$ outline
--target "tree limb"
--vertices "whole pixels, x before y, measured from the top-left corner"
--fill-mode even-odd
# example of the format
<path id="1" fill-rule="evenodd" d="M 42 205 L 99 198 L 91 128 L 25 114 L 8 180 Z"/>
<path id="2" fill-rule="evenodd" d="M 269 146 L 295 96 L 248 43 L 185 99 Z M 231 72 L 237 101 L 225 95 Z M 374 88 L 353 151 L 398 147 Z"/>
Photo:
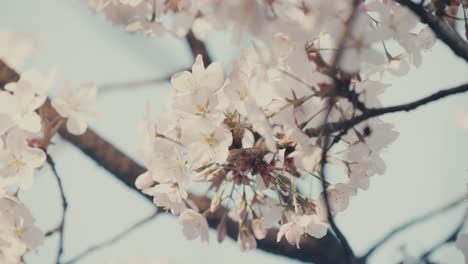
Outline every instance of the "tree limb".
<path id="1" fill-rule="evenodd" d="M 129 227 L 120 232 L 111 238 L 95 245 L 89 247 L 80 253 L 73 257 L 68 261 L 65 262 L 65 264 L 71 264 L 76 263 L 82 259 L 83 258 L 97 251 L 106 247 L 110 246 L 119 241 L 126 236 L 140 227 L 144 225 L 152 220 L 157 216 L 158 212 L 157 211 L 152 214 L 146 217 L 135 223 Z"/>
<path id="2" fill-rule="evenodd" d="M 398 226 L 389 232 L 371 247 L 360 259 L 366 260 L 382 246 L 395 236 L 404 231 L 412 227 L 417 224 L 421 223 L 430 219 L 435 216 L 445 212 L 452 209 L 456 207 L 466 200 L 467 196 L 462 196 L 447 204 L 443 206 L 432 211 L 426 213 L 408 221 Z"/>
<path id="3" fill-rule="evenodd" d="M 420 18 L 421 22 L 427 24 L 441 41 L 443 41 L 454 53 L 468 62 L 468 44 L 448 23 L 439 17 L 430 13 L 425 9 L 423 5 L 416 3 L 410 0 L 394 0 L 404 6 L 408 7 L 411 10 Z"/>
<path id="4" fill-rule="evenodd" d="M 67 208 L 68 208 L 68 203 L 65 194 L 63 186 L 62 181 L 56 169 L 55 163 L 51 156 L 47 153 L 46 160 L 47 162 L 51 168 L 52 171 L 57 181 L 57 184 L 59 188 L 62 204 L 62 213 L 61 220 L 59 225 L 56 229 L 54 233 L 57 232 L 59 233 L 59 240 L 58 251 L 56 259 L 56 263 L 59 264 L 61 263 L 61 259 L 64 251 L 64 238 Z M 48 231 L 45 236 L 50 235 Z"/>
<path id="5" fill-rule="evenodd" d="M 457 94 L 468 92 L 468 83 L 454 87 L 442 90 L 430 95 L 415 101 L 404 104 L 394 106 L 378 108 L 370 108 L 365 112 L 360 115 L 348 120 L 341 121 L 329 123 L 318 128 L 309 128 L 304 131 L 310 137 L 316 137 L 323 133 L 331 133 L 341 131 L 346 131 L 352 127 L 368 119 L 380 116 L 391 113 L 401 112 L 405 111 L 408 112 L 414 110 L 419 107 L 432 102 L 437 101 L 446 97 Z"/>

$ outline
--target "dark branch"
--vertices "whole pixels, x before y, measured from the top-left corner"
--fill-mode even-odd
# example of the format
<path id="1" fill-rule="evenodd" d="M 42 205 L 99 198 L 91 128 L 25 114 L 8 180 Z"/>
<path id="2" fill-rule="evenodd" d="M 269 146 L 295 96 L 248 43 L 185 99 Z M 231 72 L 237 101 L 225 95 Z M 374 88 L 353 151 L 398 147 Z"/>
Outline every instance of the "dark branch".
<path id="1" fill-rule="evenodd" d="M 454 53 L 468 62 L 468 43 L 445 21 L 441 18 L 428 12 L 424 7 L 424 5 L 421 5 L 410 0 L 394 0 L 402 5 L 407 7 L 415 13 L 421 20 L 421 22 L 427 24 L 441 41 L 443 41 Z"/>
<path id="2" fill-rule="evenodd" d="M 438 243 L 422 254 L 421 259 L 425 263 L 431 263 L 429 259 L 430 259 L 431 256 L 443 246 L 449 243 L 454 242 L 455 242 L 459 233 L 462 229 L 464 225 L 465 219 L 463 219 L 461 224 L 459 224 L 451 234 L 444 240 Z"/>
<path id="3" fill-rule="evenodd" d="M 354 263 L 355 259 L 355 254 L 346 237 L 341 231 L 337 225 L 332 214 L 327 190 L 326 177 L 327 152 L 331 149 L 332 145 L 330 145 L 330 137 L 331 133 L 327 133 L 321 130 L 321 133 L 324 137 L 321 143 L 323 149 L 320 162 L 320 175 L 324 200 L 327 212 L 327 217 L 331 228 L 339 240 L 343 247 L 346 255 L 345 258 L 346 263 Z M 335 96 L 338 96 L 338 91 L 345 91 L 341 81 L 337 77 L 338 66 L 340 62 L 341 58 L 344 53 L 344 46 L 346 42 L 351 35 L 355 18 L 358 14 L 358 8 L 361 2 L 360 0 L 354 0 L 351 14 L 346 22 L 346 27 L 337 50 L 332 61 L 330 76 L 334 82 L 331 92 L 331 96 L 327 100 L 327 110 L 322 127 L 324 127 L 328 122 L 329 116 L 333 108 Z M 366 106 L 359 104 L 363 109 L 364 110 Z M 349 100 L 355 101 L 353 98 Z"/>
<path id="4" fill-rule="evenodd" d="M 319 136 L 322 132 L 327 134 L 344 130 L 346 131 L 358 124 L 368 119 L 380 116 L 391 113 L 402 112 L 406 111 L 407 112 L 417 109 L 419 107 L 427 104 L 444 98 L 453 95 L 468 92 L 468 84 L 464 84 L 459 86 L 439 91 L 426 97 L 420 99 L 409 103 L 393 106 L 381 108 L 371 108 L 362 114 L 353 118 L 348 120 L 329 123 L 321 127 L 317 128 L 312 128 L 306 129 L 305 133 L 311 137 L 315 137 Z"/>
<path id="5" fill-rule="evenodd" d="M 47 162 L 51 168 L 52 171 L 56 179 L 59 188 L 62 204 L 62 214 L 60 223 L 57 229 L 52 232 L 47 232 L 46 235 L 47 236 L 57 232 L 59 233 L 59 240 L 58 251 L 56 259 L 56 264 L 60 264 L 64 249 L 64 236 L 65 230 L 66 216 L 68 205 L 63 186 L 61 179 L 56 169 L 55 163 L 51 156 L 48 153 L 46 157 Z"/>
<path id="6" fill-rule="evenodd" d="M 190 47 L 192 54 L 194 58 L 198 55 L 202 55 L 203 61 L 205 67 L 212 63 L 212 60 L 207 50 L 206 45 L 195 37 L 192 31 L 191 32 L 190 30 L 186 36 L 186 40 Z"/>
<path id="7" fill-rule="evenodd" d="M 360 259 L 366 260 L 382 246 L 395 236 L 404 231 L 418 224 L 428 220 L 435 216 L 450 210 L 456 207 L 466 200 L 466 195 L 457 199 L 442 207 L 441 207 L 417 217 L 402 224 L 392 230 L 383 237 L 368 250 Z"/>
<path id="8" fill-rule="evenodd" d="M 137 229 L 142 226 L 154 219 L 158 214 L 158 212 L 157 211 L 152 214 L 139 221 L 128 227 L 116 235 L 109 239 L 95 245 L 89 247 L 85 250 L 73 257 L 68 261 L 65 262 L 65 264 L 70 264 L 75 263 L 81 260 L 87 256 L 95 252 L 104 248 L 112 245 L 119 241 L 123 238 Z"/>

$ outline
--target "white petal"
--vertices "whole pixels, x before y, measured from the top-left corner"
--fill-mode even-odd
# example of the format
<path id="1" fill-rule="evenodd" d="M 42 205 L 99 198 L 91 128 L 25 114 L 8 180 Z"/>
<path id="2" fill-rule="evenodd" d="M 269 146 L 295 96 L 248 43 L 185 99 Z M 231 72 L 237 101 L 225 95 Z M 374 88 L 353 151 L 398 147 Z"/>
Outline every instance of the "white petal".
<path id="1" fill-rule="evenodd" d="M 66 124 L 67 129 L 71 134 L 76 135 L 80 135 L 86 132 L 87 127 L 87 123 L 81 119 L 71 116 L 73 117 L 69 117 Z"/>
<path id="2" fill-rule="evenodd" d="M 32 133 L 36 133 L 40 131 L 41 129 L 41 120 L 40 116 L 37 113 L 33 112 L 28 114 L 21 117 L 20 118 L 17 122 L 19 127 Z"/>
<path id="3" fill-rule="evenodd" d="M 46 154 L 41 149 L 28 147 L 27 148 L 23 153 L 23 157 L 28 164 L 29 165 L 34 168 L 37 168 L 43 165 L 46 159 Z"/>
<path id="4" fill-rule="evenodd" d="M 43 243 L 44 238 L 44 234 L 37 228 L 33 227 L 28 229 L 23 232 L 21 239 L 27 245 L 28 249 L 33 249 L 37 247 Z"/>

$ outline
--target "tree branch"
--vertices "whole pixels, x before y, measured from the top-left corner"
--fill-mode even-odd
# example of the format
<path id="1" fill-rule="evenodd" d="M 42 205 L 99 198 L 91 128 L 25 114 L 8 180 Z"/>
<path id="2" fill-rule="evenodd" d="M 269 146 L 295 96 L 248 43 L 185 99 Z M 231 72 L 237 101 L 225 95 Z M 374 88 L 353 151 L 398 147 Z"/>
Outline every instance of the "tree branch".
<path id="1" fill-rule="evenodd" d="M 428 12 L 426 10 L 423 5 L 414 2 L 410 0 L 394 0 L 397 2 L 413 11 L 421 20 L 421 22 L 426 24 L 429 26 L 439 39 L 443 41 L 454 53 L 468 62 L 468 43 L 445 21 L 439 17 Z"/>
<path id="2" fill-rule="evenodd" d="M 421 259 L 425 263 L 431 263 L 429 259 L 430 259 L 431 256 L 443 246 L 449 243 L 454 242 L 455 242 L 459 233 L 462 229 L 464 225 L 465 219 L 462 219 L 462 223 L 458 225 L 446 239 L 436 244 L 424 253 L 422 254 Z"/>
<path id="3" fill-rule="evenodd" d="M 186 40 L 191 50 L 192 54 L 194 58 L 198 55 L 202 55 L 203 61 L 203 62 L 205 66 L 206 67 L 213 62 L 210 56 L 204 43 L 196 38 L 191 30 L 190 30 L 186 36 Z"/>
<path id="4" fill-rule="evenodd" d="M 410 220 L 400 225 L 392 230 L 374 244 L 360 259 L 365 260 L 369 258 L 376 251 L 382 246 L 395 236 L 404 231 L 412 227 L 417 224 L 421 223 L 430 219 L 435 216 L 450 210 L 456 207 L 463 202 L 466 201 L 467 196 L 462 196 L 447 204 L 441 207 Z"/>
<path id="5" fill-rule="evenodd" d="M 128 227 L 116 235 L 109 239 L 95 245 L 89 247 L 85 250 L 73 257 L 69 260 L 64 263 L 66 264 L 72 264 L 77 262 L 89 255 L 99 250 L 112 245 L 119 241 L 123 238 L 137 229 L 142 226 L 154 219 L 158 214 L 158 211 L 155 211 L 154 213 L 150 215 Z"/>
<path id="6" fill-rule="evenodd" d="M 60 233 L 59 234 L 59 240 L 58 251 L 56 259 L 56 264 L 60 264 L 64 249 L 64 236 L 65 230 L 66 216 L 68 205 L 63 186 L 61 179 L 56 169 L 55 163 L 51 156 L 47 153 L 46 160 L 47 162 L 51 168 L 52 171 L 56 179 L 59 188 L 62 204 L 62 213 L 61 220 L 59 225 L 52 233 L 48 232 L 47 231 L 46 236 L 50 235 L 56 232 Z"/>
<path id="7" fill-rule="evenodd" d="M 447 89 L 441 90 L 435 93 L 415 101 L 408 103 L 394 106 L 379 108 L 370 108 L 362 114 L 351 119 L 326 124 L 318 128 L 310 128 L 305 130 L 305 133 L 310 137 L 316 137 L 322 133 L 331 133 L 344 130 L 346 131 L 358 124 L 368 119 L 380 116 L 391 113 L 401 112 L 405 111 L 408 112 L 414 110 L 419 107 L 427 104 L 444 98 L 453 95 L 468 92 L 468 83 L 462 85 Z"/>
<path id="8" fill-rule="evenodd" d="M 346 255 L 345 258 L 346 263 L 354 263 L 355 259 L 355 254 L 346 237 L 341 231 L 337 225 L 331 212 L 326 182 L 326 175 L 327 153 L 333 147 L 333 143 L 330 144 L 330 133 L 323 133 L 324 131 L 321 133 L 324 137 L 321 145 L 323 151 L 322 151 L 320 163 L 320 175 L 324 200 L 327 212 L 327 218 L 331 228 L 343 246 Z M 323 128 L 328 122 L 329 116 L 333 108 L 334 102 L 337 95 L 337 91 L 344 90 L 336 75 L 338 70 L 338 66 L 345 51 L 344 46 L 351 34 L 353 29 L 354 20 L 358 13 L 358 8 L 362 0 L 354 0 L 352 4 L 352 11 L 346 23 L 346 27 L 339 43 L 339 46 L 332 61 L 331 67 L 331 71 L 329 75 L 333 80 L 334 84 L 330 91 L 331 95 L 327 100 L 327 111 L 323 121 Z"/>

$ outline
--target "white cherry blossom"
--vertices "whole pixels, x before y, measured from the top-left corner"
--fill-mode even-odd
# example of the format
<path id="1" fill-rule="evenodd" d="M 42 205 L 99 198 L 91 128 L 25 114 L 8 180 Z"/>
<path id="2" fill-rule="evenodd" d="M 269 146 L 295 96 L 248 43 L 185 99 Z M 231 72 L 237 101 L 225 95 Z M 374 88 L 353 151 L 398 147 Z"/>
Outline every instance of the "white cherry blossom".
<path id="1" fill-rule="evenodd" d="M 97 92 L 96 87 L 93 83 L 82 83 L 77 89 L 71 90 L 68 84 L 64 84 L 61 88 L 57 97 L 53 98 L 51 104 L 60 115 L 61 116 L 67 119 L 66 125 L 67 129 L 71 134 L 78 135 L 85 133 L 88 126 L 88 122 L 95 118 L 96 114 L 94 110 L 94 106 Z"/>
<path id="2" fill-rule="evenodd" d="M 202 215 L 191 209 L 189 209 L 182 212 L 179 217 L 179 222 L 183 227 L 183 232 L 187 239 L 192 240 L 200 237 L 201 241 L 206 244 L 209 242 L 209 235 L 208 224 L 206 218 Z"/>
<path id="3" fill-rule="evenodd" d="M 305 233 L 317 238 L 320 238 L 326 235 L 327 231 L 327 226 L 322 222 L 318 219 L 317 215 L 293 215 L 291 221 L 282 225 L 279 230 L 277 236 L 278 243 L 284 236 L 290 245 L 295 245 L 299 248 L 300 239 Z"/>
<path id="4" fill-rule="evenodd" d="M 20 128 L 33 133 L 39 132 L 41 128 L 41 117 L 35 112 L 44 102 L 46 97 L 40 96 L 36 96 L 35 90 L 33 88 L 32 84 L 28 82 L 28 84 L 17 86 L 12 93 L 5 91 L 0 91 L 0 114 L 6 114 L 12 123 Z"/>
<path id="5" fill-rule="evenodd" d="M 40 149 L 28 146 L 27 139 L 27 134 L 22 131 L 16 129 L 9 132 L 6 137 L 5 149 L 0 149 L 0 185 L 5 186 L 18 186 L 25 189 L 31 187 L 33 180 L 33 175 L 36 169 L 43 165 L 46 159 L 45 153 Z"/>

